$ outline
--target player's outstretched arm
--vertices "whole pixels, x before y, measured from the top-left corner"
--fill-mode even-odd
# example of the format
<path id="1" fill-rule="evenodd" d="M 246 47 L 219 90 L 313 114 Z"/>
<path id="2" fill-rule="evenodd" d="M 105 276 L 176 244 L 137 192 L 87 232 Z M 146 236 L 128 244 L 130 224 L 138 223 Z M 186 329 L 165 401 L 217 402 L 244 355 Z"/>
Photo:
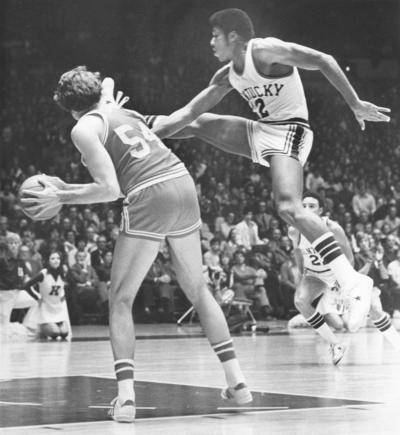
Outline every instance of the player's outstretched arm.
<path id="1" fill-rule="evenodd" d="M 390 117 L 384 114 L 390 112 L 389 108 L 377 106 L 369 102 L 360 100 L 356 92 L 333 56 L 324 53 L 298 44 L 285 42 L 275 38 L 265 38 L 256 50 L 256 56 L 262 60 L 269 63 L 280 63 L 310 70 L 319 70 L 341 94 L 352 110 L 362 130 L 365 130 L 365 121 L 380 122 L 390 122 Z"/>
<path id="2" fill-rule="evenodd" d="M 152 130 L 156 134 L 161 138 L 165 138 L 173 136 L 176 133 L 192 122 L 202 114 L 208 111 L 221 101 L 224 96 L 232 90 L 231 86 L 228 79 L 228 69 L 226 65 L 216 73 L 211 81 L 209 86 L 202 91 L 187 104 L 182 108 L 174 112 L 170 115 L 157 121 Z"/>

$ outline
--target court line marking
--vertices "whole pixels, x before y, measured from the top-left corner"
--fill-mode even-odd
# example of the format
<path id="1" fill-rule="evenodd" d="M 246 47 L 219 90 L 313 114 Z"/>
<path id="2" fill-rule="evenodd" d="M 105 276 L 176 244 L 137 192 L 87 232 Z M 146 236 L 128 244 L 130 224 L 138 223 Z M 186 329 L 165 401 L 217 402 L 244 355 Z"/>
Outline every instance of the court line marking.
<path id="1" fill-rule="evenodd" d="M 89 405 L 88 408 L 101 409 L 110 409 L 114 407 L 111 405 Z M 159 409 L 156 407 L 139 407 L 135 406 L 136 410 L 154 410 Z"/>
<path id="2" fill-rule="evenodd" d="M 32 406 L 42 406 L 44 405 L 40 403 L 26 402 L 16 402 L 4 401 L 0 401 L 0 405 L 4 404 L 5 405 L 15 405 Z"/>
<path id="3" fill-rule="evenodd" d="M 103 420 L 98 420 L 82 422 L 78 422 L 66 423 L 34 425 L 18 426 L 13 426 L 0 428 L 0 432 L 21 429 L 38 428 L 42 427 L 51 428 L 67 427 L 71 426 L 95 424 L 100 424 L 104 425 L 106 423 L 115 424 L 110 420 L 107 419 Z M 253 414 L 256 415 L 270 413 L 299 412 L 303 412 L 327 410 L 343 410 L 343 408 L 350 408 L 355 405 L 343 405 L 345 406 L 340 406 L 313 408 L 282 409 L 251 412 L 246 412 L 245 415 Z M 135 420 L 135 424 L 150 421 L 180 419 L 184 419 L 221 416 L 222 415 L 230 416 L 232 414 L 220 412 L 222 413 L 206 414 L 200 414 L 180 416 L 172 416 L 158 417 L 142 418 Z"/>
<path id="4" fill-rule="evenodd" d="M 315 395 L 303 393 L 290 393 L 283 391 L 271 390 L 265 391 L 267 390 L 254 389 L 250 387 L 250 391 L 260 393 L 265 393 L 282 394 L 292 396 L 315 397 L 338 400 L 350 400 L 364 402 L 372 402 L 371 405 L 387 403 L 385 402 L 367 399 L 353 398 L 335 397 L 323 395 Z M 115 379 L 115 373 L 88 373 L 86 374 L 74 374 L 62 375 L 40 376 L 23 376 L 15 378 L 0 380 L 0 382 L 5 381 L 9 381 L 21 379 L 46 378 L 79 377 L 77 376 L 86 377 L 95 377 L 106 379 Z M 221 389 L 225 387 L 225 385 L 220 386 L 210 385 L 203 385 L 188 383 L 170 381 L 142 379 L 135 378 L 136 381 L 178 385 L 199 387 L 217 389 Z"/>

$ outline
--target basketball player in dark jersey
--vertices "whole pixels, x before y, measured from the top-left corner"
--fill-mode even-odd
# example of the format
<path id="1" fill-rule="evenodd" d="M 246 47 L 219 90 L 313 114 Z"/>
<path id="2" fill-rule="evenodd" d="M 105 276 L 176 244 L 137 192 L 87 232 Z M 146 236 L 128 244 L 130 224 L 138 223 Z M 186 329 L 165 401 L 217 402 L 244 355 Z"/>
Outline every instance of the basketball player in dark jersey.
<path id="1" fill-rule="evenodd" d="M 118 108 L 101 98 L 102 86 L 98 74 L 87 71 L 85 67 L 78 67 L 61 75 L 54 98 L 60 107 L 70 112 L 77 122 L 71 133 L 72 139 L 93 178 L 93 182 L 86 184 L 64 184 L 61 190 L 44 180 L 44 190 L 37 192 L 27 190 L 26 194 L 35 198 L 24 200 L 39 214 L 51 205 L 60 204 L 83 204 L 114 201 L 122 194 L 124 198 L 121 227 L 115 249 L 111 275 L 110 312 L 110 333 L 115 363 L 115 370 L 118 383 L 118 395 L 112 404 L 111 416 L 119 422 L 131 422 L 135 420 L 134 371 L 134 326 L 131 312 L 134 299 L 143 280 L 157 255 L 162 241 L 167 239 L 177 277 L 181 287 L 196 310 L 206 334 L 224 369 L 228 386 L 222 393 L 222 397 L 238 405 L 250 402 L 252 397 L 237 361 L 225 318 L 219 306 L 208 289 L 203 274 L 199 232 L 200 222 L 200 212 L 194 183 L 183 163 L 148 128 L 143 117 L 138 113 Z"/>

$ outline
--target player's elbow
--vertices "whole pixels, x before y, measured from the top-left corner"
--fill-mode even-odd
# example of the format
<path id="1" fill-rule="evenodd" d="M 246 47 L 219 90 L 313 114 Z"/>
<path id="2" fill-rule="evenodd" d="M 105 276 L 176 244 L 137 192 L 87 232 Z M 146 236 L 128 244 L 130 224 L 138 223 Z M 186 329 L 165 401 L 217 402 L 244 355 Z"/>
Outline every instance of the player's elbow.
<path id="1" fill-rule="evenodd" d="M 120 188 L 118 184 L 110 183 L 106 183 L 102 186 L 104 197 L 108 198 L 107 199 L 107 201 L 114 201 L 118 199 L 120 194 Z"/>
<path id="2" fill-rule="evenodd" d="M 316 57 L 315 61 L 320 70 L 325 70 L 332 67 L 336 62 L 336 61 L 333 56 L 325 53 L 319 53 Z"/>

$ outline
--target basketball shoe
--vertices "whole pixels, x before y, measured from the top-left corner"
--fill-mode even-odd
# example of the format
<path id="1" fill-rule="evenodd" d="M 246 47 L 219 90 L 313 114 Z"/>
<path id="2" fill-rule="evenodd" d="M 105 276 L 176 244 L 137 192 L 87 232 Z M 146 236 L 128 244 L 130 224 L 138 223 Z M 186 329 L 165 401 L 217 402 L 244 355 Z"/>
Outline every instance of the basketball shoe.
<path id="1" fill-rule="evenodd" d="M 336 365 L 341 361 L 343 357 L 346 350 L 346 347 L 342 344 L 331 344 L 330 347 L 330 351 L 332 359 L 333 364 Z"/>
<path id="2" fill-rule="evenodd" d="M 250 391 L 247 386 L 243 383 L 239 383 L 234 387 L 229 387 L 221 391 L 221 395 L 222 399 L 239 406 L 252 402 L 252 395 Z"/>
<path id="3" fill-rule="evenodd" d="M 111 405 L 112 406 L 108 413 L 111 418 L 116 421 L 119 422 L 131 423 L 135 421 L 136 410 L 135 403 L 131 400 L 126 400 L 122 405 L 117 397 L 112 400 Z"/>

